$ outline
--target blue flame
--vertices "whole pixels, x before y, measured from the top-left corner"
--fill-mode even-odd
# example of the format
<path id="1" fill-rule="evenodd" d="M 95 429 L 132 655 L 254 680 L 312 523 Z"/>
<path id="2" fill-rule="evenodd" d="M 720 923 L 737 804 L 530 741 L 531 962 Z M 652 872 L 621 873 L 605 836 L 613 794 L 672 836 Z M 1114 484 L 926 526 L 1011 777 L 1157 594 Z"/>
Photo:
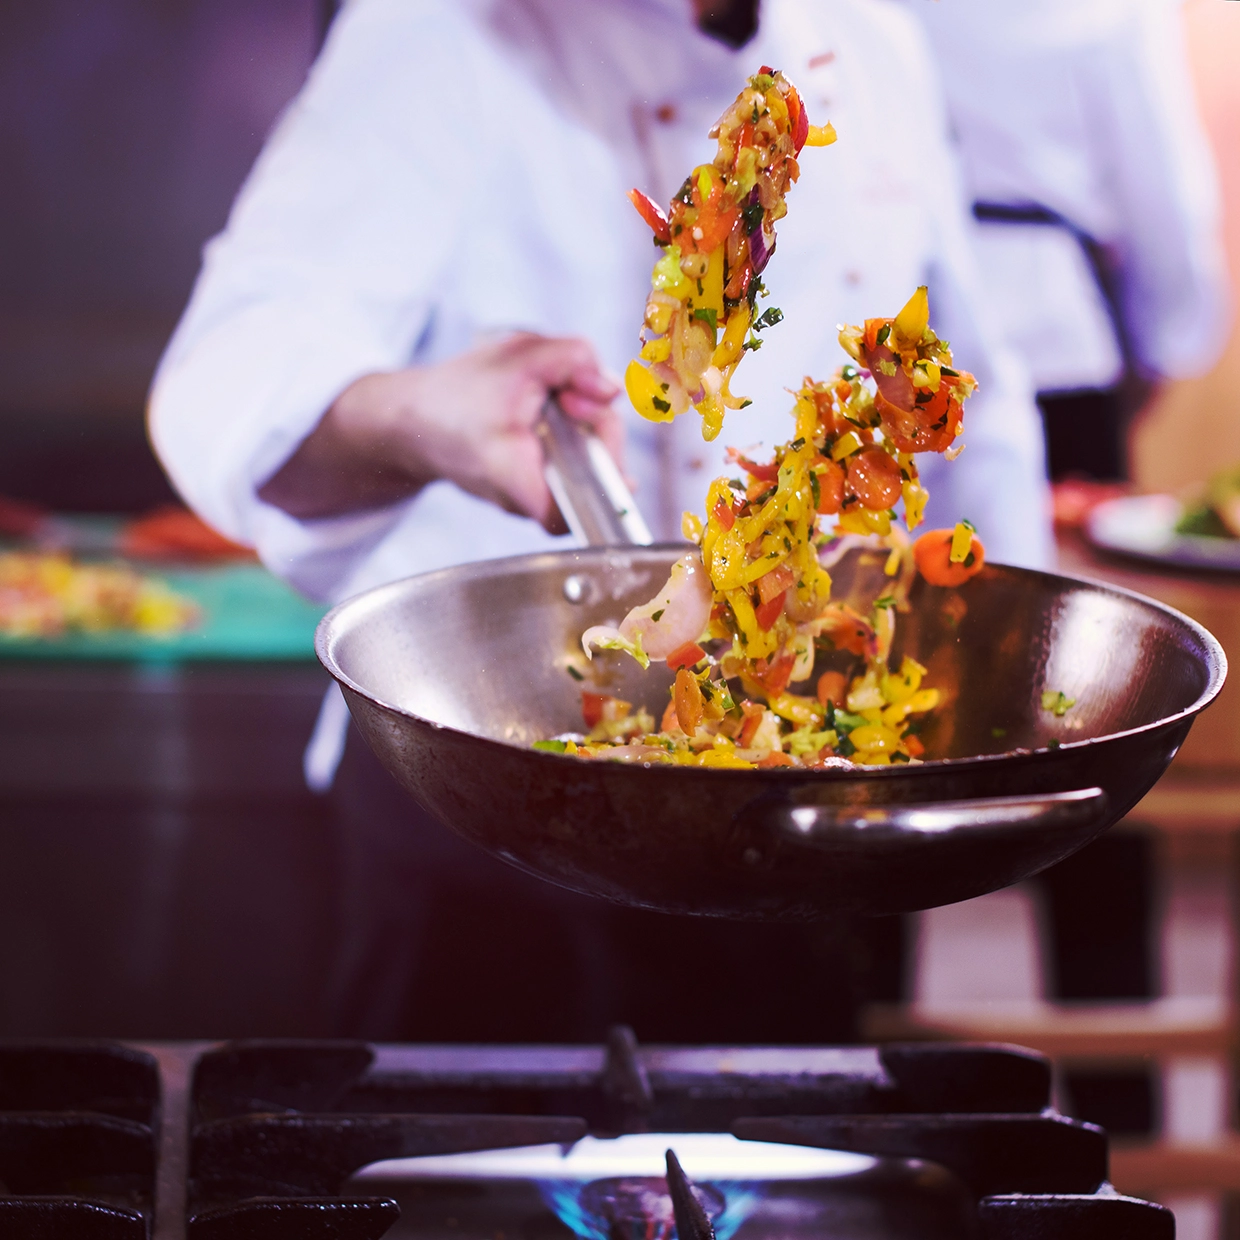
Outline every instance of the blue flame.
<path id="1" fill-rule="evenodd" d="M 609 1240 L 608 1231 L 604 1221 L 594 1216 L 582 1207 L 581 1199 L 588 1182 L 578 1180 L 538 1180 L 537 1185 L 545 1204 L 578 1236 L 586 1240 Z M 712 1222 L 717 1240 L 730 1240 L 739 1227 L 751 1213 L 760 1196 L 759 1184 L 746 1181 L 698 1181 L 716 1191 L 724 1198 L 725 1208 Z M 677 1240 L 674 1225 L 667 1240 Z"/>

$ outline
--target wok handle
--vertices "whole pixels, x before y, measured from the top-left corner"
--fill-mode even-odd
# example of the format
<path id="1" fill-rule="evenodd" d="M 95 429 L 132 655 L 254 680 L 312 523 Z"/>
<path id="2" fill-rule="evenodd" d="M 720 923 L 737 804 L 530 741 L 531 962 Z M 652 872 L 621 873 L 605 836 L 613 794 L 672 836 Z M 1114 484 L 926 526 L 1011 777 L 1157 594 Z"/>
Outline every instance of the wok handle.
<path id="1" fill-rule="evenodd" d="M 960 836 L 1006 828 L 1086 829 L 1103 818 L 1107 809 L 1107 795 L 1100 787 L 1065 792 L 931 802 L 860 806 L 820 805 L 783 805 L 766 809 L 766 820 L 802 842 L 830 846 L 869 835 L 939 836 L 950 833 Z"/>
<path id="2" fill-rule="evenodd" d="M 650 545 L 653 538 L 623 478 L 602 441 L 568 417 L 553 398 L 546 402 L 538 429 L 545 453 L 544 475 L 554 498 L 572 533 L 587 546 Z"/>

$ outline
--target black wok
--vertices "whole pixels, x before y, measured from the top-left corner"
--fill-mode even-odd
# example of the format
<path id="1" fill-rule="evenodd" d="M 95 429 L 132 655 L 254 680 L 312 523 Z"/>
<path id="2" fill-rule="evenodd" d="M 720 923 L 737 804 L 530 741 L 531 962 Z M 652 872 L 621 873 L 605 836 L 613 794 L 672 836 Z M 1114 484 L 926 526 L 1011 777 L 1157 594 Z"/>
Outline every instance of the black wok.
<path id="1" fill-rule="evenodd" d="M 684 547 L 630 547 L 549 553 L 444 570 L 378 588 L 335 607 L 318 628 L 318 656 L 340 684 L 360 729 L 386 767 L 431 813 L 488 852 L 556 884 L 625 904 L 672 912 L 742 918 L 804 919 L 837 912 L 887 913 L 960 901 L 1031 876 L 1078 849 L 1127 812 L 1163 773 L 1198 713 L 1222 687 L 1226 664 L 1221 647 L 1201 625 L 1156 602 L 1102 585 L 993 564 L 958 591 L 917 584 L 898 626 L 896 652 L 915 656 L 947 698 L 922 731 L 928 760 L 918 765 L 814 771 L 796 768 L 744 771 L 637 766 L 530 751 L 532 741 L 580 727 L 579 691 L 593 687 L 648 706 L 657 719 L 666 703 L 669 676 L 661 664 L 644 674 L 628 656 L 603 653 L 587 664 L 578 641 L 586 626 L 611 621 L 652 596 Z M 880 555 L 856 547 L 832 570 L 839 597 L 872 598 L 882 591 Z M 1059 689 L 1077 702 L 1062 718 L 1041 709 L 1041 694 Z"/>

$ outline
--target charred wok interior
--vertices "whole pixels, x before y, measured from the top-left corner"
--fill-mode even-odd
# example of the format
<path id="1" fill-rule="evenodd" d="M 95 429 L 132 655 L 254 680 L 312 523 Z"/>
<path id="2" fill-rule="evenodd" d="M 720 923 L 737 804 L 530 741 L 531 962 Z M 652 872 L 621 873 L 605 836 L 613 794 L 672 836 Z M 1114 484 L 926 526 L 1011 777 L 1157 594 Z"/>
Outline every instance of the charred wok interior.
<path id="1" fill-rule="evenodd" d="M 1205 629 L 1166 607 L 1117 590 L 1042 573 L 993 565 L 958 590 L 918 584 L 897 627 L 896 655 L 912 654 L 946 698 L 923 731 L 928 761 L 914 766 L 826 771 L 717 771 L 631 766 L 530 752 L 534 740 L 578 727 L 581 683 L 663 711 L 669 680 L 665 667 L 643 671 L 622 654 L 580 655 L 579 637 L 588 625 L 614 621 L 653 592 L 682 548 L 591 549 L 485 563 L 394 583 L 340 605 L 319 626 L 319 656 L 342 685 L 354 717 L 381 760 L 415 797 L 455 830 L 513 864 L 568 887 L 616 901 L 673 912 L 740 917 L 812 917 L 836 911 L 895 912 L 961 900 L 1027 877 L 1071 853 L 1124 814 L 1158 778 L 1226 674 L 1223 652 Z M 882 573 L 880 556 L 853 548 L 832 570 L 839 599 L 873 598 Z M 1046 690 L 1062 691 L 1077 704 L 1061 718 L 1041 708 Z"/>
<path id="2" fill-rule="evenodd" d="M 615 1030 L 607 1046 L 373 1046 L 358 1042 L 244 1042 L 142 1048 L 112 1042 L 0 1046 L 0 1229 L 8 1240 L 68 1235 L 80 1240 L 279 1240 L 292 1236 L 341 1240 L 493 1240 L 498 1234 L 526 1240 L 709 1240 L 714 1218 L 720 1240 L 940 1240 L 1005 1240 L 1048 1235 L 1075 1240 L 1171 1240 L 1173 1216 L 1160 1206 L 1115 1195 L 1107 1183 L 1107 1138 L 1099 1128 L 1060 1116 L 1049 1108 L 1050 1065 L 1032 1052 L 989 1046 L 908 1046 L 827 1048 L 639 1048 L 628 1030 Z M 639 1133 L 658 1159 L 646 1176 L 605 1176 L 613 1137 Z M 602 1175 L 563 1172 L 587 1132 Z M 732 1145 L 729 1168 L 712 1163 L 702 1146 Z"/>

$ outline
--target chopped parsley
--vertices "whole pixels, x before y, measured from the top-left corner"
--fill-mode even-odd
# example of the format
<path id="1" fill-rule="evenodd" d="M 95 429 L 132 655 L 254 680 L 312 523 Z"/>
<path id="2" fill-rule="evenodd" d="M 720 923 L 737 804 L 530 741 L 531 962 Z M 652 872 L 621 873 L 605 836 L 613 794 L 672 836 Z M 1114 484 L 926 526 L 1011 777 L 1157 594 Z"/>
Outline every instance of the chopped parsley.
<path id="1" fill-rule="evenodd" d="M 661 608 L 653 613 L 651 618 L 656 623 L 661 620 L 665 610 Z"/>
<path id="2" fill-rule="evenodd" d="M 891 324 L 885 324 L 878 332 L 876 336 L 876 343 L 880 346 L 885 345 L 890 336 L 891 328 Z"/>
<path id="3" fill-rule="evenodd" d="M 707 323 L 713 331 L 717 329 L 717 312 L 715 308 L 711 307 L 694 308 L 693 318 Z"/>
<path id="4" fill-rule="evenodd" d="M 584 681 L 585 677 L 578 669 L 571 665 L 566 666 L 567 673 L 574 679 L 579 682 Z"/>
<path id="5" fill-rule="evenodd" d="M 671 408 L 670 402 L 656 396 L 651 398 L 652 405 L 659 411 L 663 413 L 669 412 Z"/>
<path id="6" fill-rule="evenodd" d="M 753 331 L 759 331 L 778 324 L 784 317 L 782 311 L 777 307 L 770 307 L 754 320 Z"/>

